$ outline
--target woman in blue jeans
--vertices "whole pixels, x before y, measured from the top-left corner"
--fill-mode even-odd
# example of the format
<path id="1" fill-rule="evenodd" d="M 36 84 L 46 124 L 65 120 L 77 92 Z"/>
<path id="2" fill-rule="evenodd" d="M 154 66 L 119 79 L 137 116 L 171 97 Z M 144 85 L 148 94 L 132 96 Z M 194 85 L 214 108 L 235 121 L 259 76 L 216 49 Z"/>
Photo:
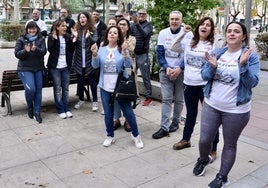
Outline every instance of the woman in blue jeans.
<path id="1" fill-rule="evenodd" d="M 33 118 L 39 123 L 43 122 L 40 113 L 41 113 L 42 93 L 43 79 L 44 61 L 44 57 L 46 53 L 46 48 L 45 41 L 40 32 L 38 25 L 33 20 L 26 25 L 25 30 L 25 34 L 18 38 L 16 42 L 15 51 L 15 55 L 19 60 L 17 68 L 19 76 L 24 86 L 25 94 L 28 110 L 28 114 L 29 118 Z"/>
<path id="2" fill-rule="evenodd" d="M 66 32 L 67 28 L 66 21 L 63 19 L 59 19 L 54 22 L 53 27 L 52 33 L 48 36 L 48 46 L 49 56 L 47 66 L 52 77 L 53 83 L 54 98 L 57 112 L 60 118 L 65 119 L 68 117 L 70 118 L 73 116 L 69 109 L 69 89 L 70 73 L 70 69 L 72 65 L 72 58 L 74 49 L 72 40 L 71 35 Z"/>
<path id="3" fill-rule="evenodd" d="M 112 97 L 115 87 L 119 71 L 122 71 L 123 67 L 131 67 L 132 63 L 132 60 L 127 50 L 127 45 L 124 41 L 123 35 L 119 27 L 115 26 L 112 26 L 107 29 L 104 40 L 104 44 L 99 50 L 96 44 L 91 47 L 92 55 L 92 66 L 95 68 L 100 68 L 100 79 L 99 83 L 101 98 L 104 110 L 104 115 L 105 123 L 106 127 L 107 137 L 103 143 L 105 147 L 111 146 L 111 144 L 115 142 L 114 133 L 114 123 L 113 119 L 114 113 L 114 102 Z M 119 104 L 131 128 L 131 136 L 137 148 L 143 148 L 143 143 L 139 134 L 135 115 L 133 111 L 132 106 L 130 101 L 118 101 L 118 105 Z"/>

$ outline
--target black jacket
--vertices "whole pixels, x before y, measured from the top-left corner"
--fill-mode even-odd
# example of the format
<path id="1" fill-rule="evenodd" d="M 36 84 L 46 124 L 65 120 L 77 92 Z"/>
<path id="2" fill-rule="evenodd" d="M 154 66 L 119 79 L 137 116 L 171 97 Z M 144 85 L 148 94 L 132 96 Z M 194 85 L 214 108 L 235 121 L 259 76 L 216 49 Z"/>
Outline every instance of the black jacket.
<path id="1" fill-rule="evenodd" d="M 56 68 L 58 61 L 60 50 L 60 42 L 59 37 L 59 35 L 57 39 L 54 39 L 53 37 L 51 33 L 48 38 L 48 50 L 50 54 L 49 55 L 47 66 L 49 68 Z M 65 50 L 66 62 L 69 69 L 71 69 L 73 56 L 74 48 L 74 46 L 72 40 L 71 35 L 67 33 L 67 34 L 63 36 L 65 40 L 66 46 Z"/>
<path id="2" fill-rule="evenodd" d="M 139 55 L 139 54 L 148 53 L 149 51 L 149 49 L 150 39 L 153 32 L 153 27 L 151 23 L 145 20 L 146 21 L 140 22 L 138 23 L 140 24 L 134 24 L 134 22 L 131 26 L 131 31 L 133 36 L 135 36 L 136 40 L 136 46 L 134 52 Z"/>
<path id="3" fill-rule="evenodd" d="M 33 42 L 29 41 L 25 36 L 22 36 L 17 39 L 15 48 L 14 53 L 15 55 L 19 60 L 17 68 L 18 71 L 25 71 L 36 72 L 44 69 L 44 57 L 47 51 L 46 47 L 45 40 L 40 34 L 37 39 L 34 42 L 35 42 L 36 50 L 34 51 L 27 52 L 25 49 L 25 45 L 30 44 L 32 47 L 33 43 Z"/>
<path id="4" fill-rule="evenodd" d="M 98 73 L 99 71 L 98 69 L 94 69 L 91 64 L 92 57 L 91 46 L 95 43 L 96 43 L 97 38 L 97 34 L 95 31 L 94 35 L 91 35 L 85 39 L 85 47 L 86 53 L 85 57 L 86 61 L 85 73 L 86 76 L 92 74 Z M 75 47 L 75 49 L 73 57 L 73 62 L 72 69 L 70 69 L 80 75 L 82 75 L 82 68 L 83 70 L 82 63 L 82 37 L 83 36 L 79 35 L 76 42 L 74 43 Z"/>
<path id="5" fill-rule="evenodd" d="M 102 40 L 107 29 L 107 25 L 102 21 L 100 19 L 100 21 L 97 27 L 97 37 L 98 35 L 97 43 L 98 47 L 99 47 Z"/>

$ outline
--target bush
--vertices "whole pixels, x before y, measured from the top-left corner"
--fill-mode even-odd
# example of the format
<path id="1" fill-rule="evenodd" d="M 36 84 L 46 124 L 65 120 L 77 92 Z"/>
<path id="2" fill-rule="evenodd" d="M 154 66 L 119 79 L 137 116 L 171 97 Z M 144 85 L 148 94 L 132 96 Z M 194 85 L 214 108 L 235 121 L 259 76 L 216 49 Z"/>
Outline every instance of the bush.
<path id="1" fill-rule="evenodd" d="M 261 33 L 263 34 L 258 34 L 256 38 L 255 37 L 255 42 L 257 49 L 257 50 L 260 54 L 261 55 L 261 59 L 266 60 L 268 60 L 268 33 Z"/>
<path id="2" fill-rule="evenodd" d="M 9 24 L 7 25 L 3 24 L 5 25 L 0 25 L 1 34 L 1 38 L 5 39 L 7 41 L 16 41 L 19 36 L 24 33 L 25 29 L 25 26 L 23 25 L 19 25 Z"/>

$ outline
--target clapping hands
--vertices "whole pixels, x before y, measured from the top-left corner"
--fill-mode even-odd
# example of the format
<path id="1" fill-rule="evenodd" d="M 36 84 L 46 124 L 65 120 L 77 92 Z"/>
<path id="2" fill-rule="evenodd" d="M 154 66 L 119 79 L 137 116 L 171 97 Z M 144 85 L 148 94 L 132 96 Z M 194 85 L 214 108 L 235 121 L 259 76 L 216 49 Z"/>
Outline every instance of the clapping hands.
<path id="1" fill-rule="evenodd" d="M 35 43 L 33 40 L 32 47 L 30 43 L 29 43 L 25 45 L 25 50 L 28 52 L 37 50 L 36 49 Z"/>

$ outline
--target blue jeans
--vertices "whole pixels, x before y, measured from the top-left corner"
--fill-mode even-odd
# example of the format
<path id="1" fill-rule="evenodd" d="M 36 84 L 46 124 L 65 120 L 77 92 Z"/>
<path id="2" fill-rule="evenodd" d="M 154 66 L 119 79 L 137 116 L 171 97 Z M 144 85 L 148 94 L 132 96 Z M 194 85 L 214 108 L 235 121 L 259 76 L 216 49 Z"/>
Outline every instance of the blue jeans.
<path id="1" fill-rule="evenodd" d="M 102 89 L 100 89 L 100 93 L 103 107 L 105 115 L 104 114 L 104 119 L 106 127 L 107 136 L 115 137 L 114 136 L 114 131 L 113 127 L 114 123 L 113 119 L 114 113 L 114 105 L 111 105 L 111 101 L 112 93 L 106 91 Z M 119 102 L 118 100 L 118 103 L 124 114 L 131 128 L 132 133 L 134 137 L 138 136 L 139 135 L 138 128 L 135 115 L 132 108 L 131 102 Z"/>
<path id="2" fill-rule="evenodd" d="M 27 103 L 27 107 L 33 109 L 34 113 L 39 114 L 41 111 L 42 96 L 43 78 L 43 72 L 41 69 L 40 71 L 34 72 L 25 72 L 19 71 L 18 74 L 24 86 L 25 94 L 25 98 Z"/>
<path id="3" fill-rule="evenodd" d="M 172 103 L 174 99 L 173 117 L 172 122 L 173 124 L 177 124 L 179 123 L 181 118 L 181 114 L 183 107 L 184 102 L 183 91 L 184 87 L 183 86 L 183 73 L 180 74 L 177 79 L 172 80 L 167 76 L 165 71 L 162 70 L 159 75 L 160 77 L 161 89 L 162 99 L 161 120 L 161 128 L 168 132 L 169 131 L 171 114 L 172 110 Z"/>
<path id="4" fill-rule="evenodd" d="M 77 86 L 77 93 L 79 97 L 79 100 L 84 101 L 84 87 L 85 83 L 88 83 L 90 85 L 93 101 L 93 102 L 97 102 L 98 101 L 97 96 L 97 88 L 99 77 L 100 76 L 94 75 L 88 75 L 88 80 L 85 80 L 85 69 L 83 69 L 82 74 L 83 75 L 78 75 Z"/>
<path id="5" fill-rule="evenodd" d="M 49 69 L 51 75 L 53 80 L 53 84 L 54 98 L 57 112 L 60 114 L 60 113 L 64 113 L 69 111 L 69 91 L 70 73 L 68 69 L 69 68 L 64 68 L 60 69 L 54 68 L 56 69 Z"/>
<path id="6" fill-rule="evenodd" d="M 114 103 L 114 119 L 120 119 L 118 118 L 122 117 L 121 109 L 119 104 L 117 100 L 115 100 Z"/>
<path id="7" fill-rule="evenodd" d="M 136 58 L 136 62 L 137 68 L 139 68 L 141 73 L 145 89 L 146 89 L 146 98 L 151 98 L 152 92 L 151 82 L 150 75 L 150 64 L 148 56 L 148 53 L 143 53 L 145 54 L 136 55 L 135 58 Z"/>

